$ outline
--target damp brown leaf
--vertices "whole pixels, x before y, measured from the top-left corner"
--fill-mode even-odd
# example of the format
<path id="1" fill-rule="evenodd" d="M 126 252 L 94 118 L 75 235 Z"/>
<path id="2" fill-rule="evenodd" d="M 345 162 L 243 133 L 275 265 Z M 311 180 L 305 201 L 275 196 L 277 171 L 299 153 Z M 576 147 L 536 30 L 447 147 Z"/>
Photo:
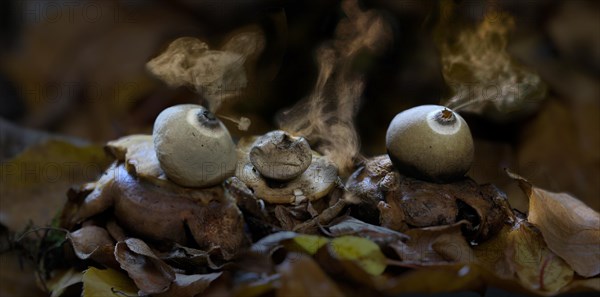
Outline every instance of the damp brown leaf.
<path id="1" fill-rule="evenodd" d="M 410 238 L 405 242 L 398 242 L 390 244 L 403 262 L 410 264 L 425 265 L 436 265 L 454 263 L 468 263 L 472 261 L 473 257 L 472 251 L 461 232 L 461 227 L 467 223 L 463 221 L 452 225 L 418 228 L 408 230 L 405 234 Z"/>
<path id="2" fill-rule="evenodd" d="M 549 192 L 534 186 L 524 178 L 507 171 L 510 177 L 518 181 L 523 190 L 529 198 L 529 209 L 528 220 L 540 230 L 549 248 L 568 263 L 579 275 L 586 277 L 594 276 L 600 274 L 600 254 L 598 250 L 600 243 L 600 214 L 589 207 L 579 200 L 565 193 L 557 193 Z"/>
<path id="3" fill-rule="evenodd" d="M 290 253 L 285 261 L 276 268 L 281 277 L 281 286 L 277 291 L 277 296 L 345 296 L 339 288 L 337 284 L 325 273 L 313 259 L 306 255 L 297 253 Z"/>
<path id="4" fill-rule="evenodd" d="M 122 269 L 126 271 L 131 279 L 135 282 L 136 286 L 145 294 L 157 294 L 167 291 L 174 280 L 176 276 L 174 270 L 168 265 L 157 257 L 151 249 L 140 239 L 130 238 L 122 242 L 117 243 L 115 250 L 115 256 Z"/>

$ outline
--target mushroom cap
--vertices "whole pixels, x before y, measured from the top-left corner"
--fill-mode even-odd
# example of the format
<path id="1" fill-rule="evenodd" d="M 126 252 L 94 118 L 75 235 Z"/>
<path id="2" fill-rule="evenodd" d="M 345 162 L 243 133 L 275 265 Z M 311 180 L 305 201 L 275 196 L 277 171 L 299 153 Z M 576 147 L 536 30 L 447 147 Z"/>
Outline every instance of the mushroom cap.
<path id="1" fill-rule="evenodd" d="M 254 191 L 255 196 L 268 202 L 276 204 L 299 203 L 306 200 L 312 201 L 317 200 L 327 195 L 334 187 L 339 179 L 336 165 L 326 157 L 322 156 L 311 150 L 312 157 L 312 161 L 307 169 L 300 175 L 292 180 L 285 182 L 270 183 L 254 166 L 250 160 L 249 153 L 257 140 L 255 137 L 241 139 L 238 143 L 238 156 L 239 162 L 236 173 L 236 176 Z"/>
<path id="2" fill-rule="evenodd" d="M 309 166 L 312 160 L 312 154 L 310 146 L 305 138 L 292 136 L 281 130 L 276 130 L 268 133 L 258 138 L 251 149 L 249 156 L 251 162 L 258 171 L 265 177 L 281 181 L 290 180 L 302 174 Z"/>
<path id="3" fill-rule="evenodd" d="M 205 108 L 199 105 L 185 104 L 170 107 L 161 112 L 154 123 L 153 138 L 156 154 L 161 166 L 168 178 L 180 185 L 190 187 L 206 187 L 218 184 L 234 173 L 237 160 L 235 146 L 228 130 L 217 118 Z"/>
<path id="4" fill-rule="evenodd" d="M 434 105 L 423 105 L 406 110 L 395 116 L 388 128 L 386 138 L 386 146 L 390 157 L 394 164 L 401 172 L 414 177 L 436 182 L 449 182 L 463 177 L 470 168 L 474 157 L 474 150 L 473 141 L 470 130 L 465 120 L 458 114 L 442 106 Z M 440 119 L 441 113 L 451 118 L 446 122 Z"/>

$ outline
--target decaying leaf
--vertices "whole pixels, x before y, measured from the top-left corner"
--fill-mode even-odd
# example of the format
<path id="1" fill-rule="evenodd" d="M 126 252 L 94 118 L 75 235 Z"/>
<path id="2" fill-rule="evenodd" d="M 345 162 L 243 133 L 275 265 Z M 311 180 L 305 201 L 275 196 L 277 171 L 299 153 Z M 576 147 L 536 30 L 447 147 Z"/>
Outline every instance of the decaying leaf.
<path id="1" fill-rule="evenodd" d="M 526 224 L 526 221 L 518 224 L 508 235 L 507 239 L 509 246 L 506 252 L 510 264 L 521 282 L 529 289 L 552 292 L 557 292 L 572 281 L 574 273 L 567 263 L 548 249 L 541 235 Z"/>
<path id="2" fill-rule="evenodd" d="M 118 266 L 114 258 L 114 247 L 115 245 L 113 240 L 105 229 L 97 226 L 85 226 L 71 233 L 67 234 L 67 237 L 71 242 L 74 251 L 77 257 L 83 260 L 90 259 L 109 267 L 118 268 Z"/>
<path id="3" fill-rule="evenodd" d="M 349 216 L 343 216 L 331 222 L 329 226 L 325 226 L 326 234 L 335 237 L 347 235 L 357 236 L 359 237 L 366 238 L 376 243 L 381 247 L 384 247 L 391 243 L 402 242 L 410 239 L 407 235 L 390 229 L 375 225 L 369 224 Z"/>
<path id="4" fill-rule="evenodd" d="M 95 297 L 118 296 L 134 296 L 138 295 L 138 290 L 133 282 L 127 275 L 115 270 L 109 268 L 104 270 L 98 269 L 90 266 L 84 273 L 82 278 L 83 284 L 83 297 Z"/>
<path id="5" fill-rule="evenodd" d="M 388 279 L 387 281 L 380 284 L 382 291 L 389 295 L 398 295 L 404 293 L 412 293 L 416 292 L 425 293 L 468 291 L 480 291 L 484 285 L 481 278 L 481 272 L 475 267 L 469 265 L 459 264 L 454 265 L 445 265 L 441 266 L 425 267 L 407 272 L 398 277 Z"/>
<path id="6" fill-rule="evenodd" d="M 218 273 L 202 274 L 187 275 L 181 274 L 177 274 L 169 290 L 161 294 L 156 295 L 158 296 L 164 296 L 191 297 L 196 296 L 204 292 L 212 282 L 221 276 L 222 272 L 216 272 Z"/>
<path id="7" fill-rule="evenodd" d="M 0 222 L 11 230 L 16 231 L 24 230 L 28 223 L 32 222 L 39 226 L 48 224 L 65 202 L 65 194 L 72 185 L 87 182 L 98 176 L 105 167 L 109 164 L 109 160 L 100 147 L 94 146 L 79 147 L 69 143 L 60 141 L 50 141 L 31 147 L 10 161 L 2 163 L 0 169 Z"/>
<path id="8" fill-rule="evenodd" d="M 119 242 L 115 247 L 115 256 L 120 265 L 128 274 L 143 294 L 155 294 L 164 292 L 169 289 L 171 284 L 175 279 L 175 272 L 171 267 L 157 257 L 151 249 L 141 240 L 133 238 L 129 238 L 123 242 Z"/>
<path id="9" fill-rule="evenodd" d="M 508 243 L 508 235 L 513 230 L 512 226 L 506 225 L 495 236 L 488 240 L 473 247 L 473 253 L 476 259 L 477 263 L 495 273 L 499 277 L 507 279 L 513 278 L 514 274 L 513 265 L 510 265 L 506 255 L 509 244 Z"/>
<path id="10" fill-rule="evenodd" d="M 437 265 L 453 263 L 471 263 L 474 258 L 471 248 L 463 236 L 461 230 L 462 226 L 467 223 L 464 220 L 455 224 L 443 226 L 410 229 L 405 233 L 409 238 L 404 242 L 399 241 L 390 245 L 396 252 L 402 261 L 408 264 L 414 264 L 426 266 L 431 265 Z"/>
<path id="11" fill-rule="evenodd" d="M 335 283 L 323 272 L 319 266 L 313 259 L 306 255 L 297 253 L 290 253 L 285 261 L 276 268 L 281 276 L 281 286 L 277 291 L 277 296 L 345 296 Z"/>
<path id="12" fill-rule="evenodd" d="M 600 271 L 600 214 L 587 206 L 579 200 L 565 193 L 554 193 L 539 189 L 522 177 L 507 171 L 510 177 L 517 180 L 529 199 L 529 209 L 528 220 L 540 230 L 546 243 L 551 250 L 563 259 L 580 275 L 587 277 L 598 275 Z"/>

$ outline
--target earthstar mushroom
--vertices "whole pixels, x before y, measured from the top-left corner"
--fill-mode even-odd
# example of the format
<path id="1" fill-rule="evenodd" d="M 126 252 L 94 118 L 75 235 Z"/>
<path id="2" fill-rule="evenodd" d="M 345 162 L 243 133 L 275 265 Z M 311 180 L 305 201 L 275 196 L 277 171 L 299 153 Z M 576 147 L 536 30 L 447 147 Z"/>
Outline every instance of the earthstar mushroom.
<path id="1" fill-rule="evenodd" d="M 264 177 L 281 181 L 287 181 L 296 178 L 308 168 L 312 160 L 312 155 L 310 146 L 305 138 L 292 136 L 285 132 L 280 130 L 276 130 L 268 133 L 260 137 L 254 144 L 250 151 L 249 156 L 251 163 Z"/>
<path id="2" fill-rule="evenodd" d="M 234 143 L 226 127 L 207 109 L 199 105 L 185 104 L 170 107 L 161 112 L 154 123 L 153 136 L 155 151 L 161 167 L 169 179 L 180 185 L 190 187 L 206 187 L 218 184 L 234 173 L 236 165 L 236 152 Z"/>
<path id="3" fill-rule="evenodd" d="M 426 180 L 441 183 L 448 182 L 462 178 L 472 165 L 474 154 L 473 141 L 470 130 L 465 120 L 455 112 L 445 107 L 436 105 L 423 105 L 406 110 L 396 115 L 390 124 L 386 136 L 386 146 L 390 157 L 395 167 L 404 174 Z"/>

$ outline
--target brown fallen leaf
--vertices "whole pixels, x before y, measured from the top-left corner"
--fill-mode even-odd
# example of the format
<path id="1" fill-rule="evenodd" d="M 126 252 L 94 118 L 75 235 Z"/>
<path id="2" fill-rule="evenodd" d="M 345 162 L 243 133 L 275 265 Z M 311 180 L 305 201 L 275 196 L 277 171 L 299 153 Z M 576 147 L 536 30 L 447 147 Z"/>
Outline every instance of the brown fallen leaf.
<path id="1" fill-rule="evenodd" d="M 347 235 L 351 235 L 366 238 L 376 243 L 381 247 L 386 246 L 391 243 L 406 241 L 409 237 L 402 233 L 390 229 L 375 225 L 369 224 L 349 216 L 343 216 L 332 222 L 329 226 L 323 227 L 323 232 L 330 236 L 337 237 Z"/>
<path id="2" fill-rule="evenodd" d="M 473 253 L 469 245 L 463 236 L 461 231 L 462 227 L 466 222 L 462 221 L 451 225 L 411 229 L 404 233 L 410 238 L 405 243 L 400 241 L 390 244 L 402 261 L 407 263 L 427 266 L 454 263 L 469 263 L 473 261 L 474 257 Z"/>
<path id="3" fill-rule="evenodd" d="M 161 294 L 155 296 L 164 296 L 191 297 L 195 296 L 204 292 L 212 282 L 221 276 L 222 272 L 217 272 L 219 273 L 201 274 L 186 275 L 184 274 L 176 274 L 176 277 L 168 291 Z"/>
<path id="4" fill-rule="evenodd" d="M 277 267 L 277 271 L 281 274 L 281 286 L 277 291 L 277 296 L 345 296 L 335 283 L 329 278 L 312 258 L 304 254 L 296 253 L 290 253 L 285 261 Z"/>
<path id="5" fill-rule="evenodd" d="M 121 268 L 125 270 L 140 290 L 142 294 L 156 294 L 164 292 L 168 290 L 171 284 L 175 279 L 176 275 L 171 267 L 157 257 L 151 249 L 140 239 L 130 238 L 122 242 L 118 242 L 115 248 L 115 257 L 120 264 Z"/>
<path id="6" fill-rule="evenodd" d="M 495 273 L 499 277 L 507 279 L 513 278 L 514 274 L 514 271 L 506 256 L 506 252 L 508 245 L 508 236 L 512 229 L 512 226 L 506 225 L 499 231 L 497 235 L 490 239 L 473 247 L 473 252 L 477 262 L 480 265 L 486 267 Z"/>
<path id="7" fill-rule="evenodd" d="M 530 225 L 524 221 L 516 225 L 507 236 L 508 249 L 505 252 L 511 266 L 516 275 L 524 286 L 533 290 L 548 292 L 557 292 L 572 281 L 574 273 L 570 266 L 562 259 L 548 249 L 541 235 Z"/>
<path id="8" fill-rule="evenodd" d="M 579 275 L 586 277 L 594 276 L 600 274 L 600 214 L 587 206 L 579 200 L 565 193 L 553 193 L 535 187 L 527 180 L 507 170 L 508 175 L 519 182 L 520 186 L 529 198 L 529 208 L 528 221 L 534 224 L 541 232 L 549 248 L 568 263 Z"/>
<path id="9" fill-rule="evenodd" d="M 82 260 L 91 259 L 108 267 L 114 268 L 118 268 L 118 265 L 115 260 L 114 253 L 114 241 L 110 236 L 106 229 L 96 226 L 85 226 L 78 230 L 67 234 L 67 238 L 71 241 L 75 255 Z"/>

